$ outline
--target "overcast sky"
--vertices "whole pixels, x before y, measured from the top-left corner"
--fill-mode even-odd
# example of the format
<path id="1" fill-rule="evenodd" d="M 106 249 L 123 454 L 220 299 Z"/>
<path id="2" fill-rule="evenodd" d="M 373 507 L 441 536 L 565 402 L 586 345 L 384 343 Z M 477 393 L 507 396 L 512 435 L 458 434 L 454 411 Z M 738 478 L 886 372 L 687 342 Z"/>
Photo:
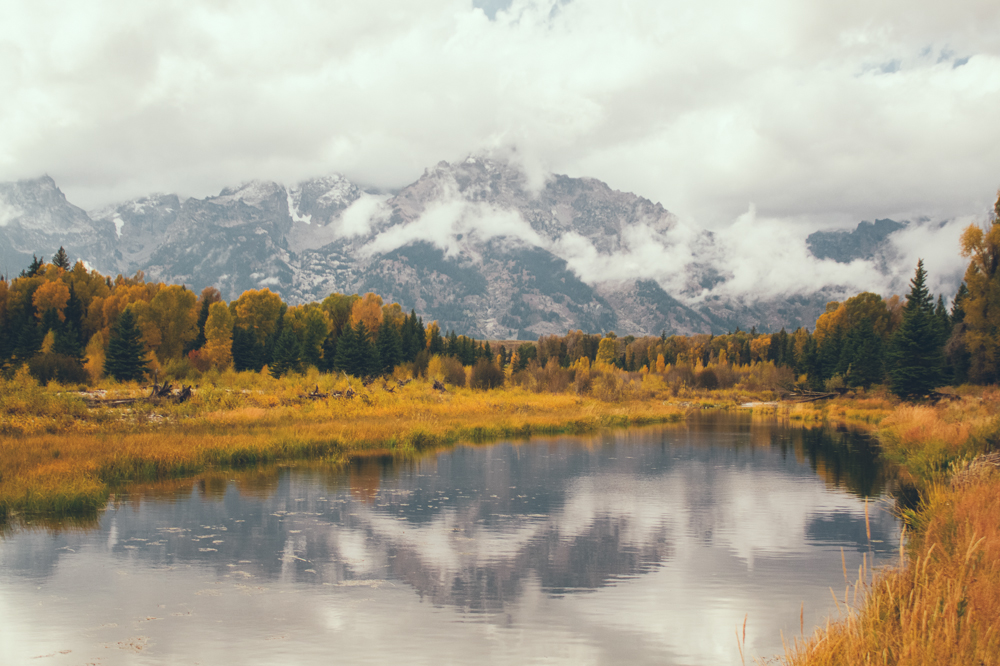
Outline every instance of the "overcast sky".
<path id="1" fill-rule="evenodd" d="M 168 2 L 0 0 L 0 181 L 51 174 L 73 203 L 89 208 L 159 190 L 202 197 L 249 178 L 287 181 L 339 171 L 363 184 L 392 188 L 414 181 L 429 164 L 489 151 L 515 154 L 533 169 L 597 178 L 660 202 L 689 224 L 712 228 L 727 226 L 754 205 L 758 217 L 827 225 L 884 217 L 986 215 L 1000 182 L 1000 5 L 996 0 L 917 1 L 686 0 L 383 0 L 379 2 L 308 0 L 273 2 L 202 0 Z"/>

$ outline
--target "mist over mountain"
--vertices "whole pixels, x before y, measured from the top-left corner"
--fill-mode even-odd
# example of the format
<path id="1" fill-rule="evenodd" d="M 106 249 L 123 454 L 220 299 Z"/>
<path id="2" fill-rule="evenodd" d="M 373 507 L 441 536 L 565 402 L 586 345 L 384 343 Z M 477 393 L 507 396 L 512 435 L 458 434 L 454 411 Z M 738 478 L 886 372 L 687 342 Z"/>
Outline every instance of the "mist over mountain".
<path id="1" fill-rule="evenodd" d="M 216 285 L 228 300 L 248 289 L 267 287 L 292 303 L 319 300 L 330 293 L 374 292 L 450 329 L 480 338 L 525 339 L 575 329 L 641 334 L 719 332 L 756 326 L 761 331 L 812 325 L 827 303 L 867 290 L 885 294 L 902 292 L 921 250 L 951 244 L 935 285 L 947 295 L 954 293 L 962 269 L 956 240 L 961 223 L 862 222 L 856 229 L 804 233 L 801 227 L 758 217 L 752 208 L 725 231 L 713 233 L 685 224 L 660 204 L 631 193 L 620 192 L 595 179 L 551 175 L 540 182 L 511 162 L 471 157 L 460 163 L 438 163 L 415 182 L 392 195 L 368 190 L 337 175 L 303 181 L 292 186 L 258 181 L 224 189 L 215 197 L 183 199 L 175 194 L 150 195 L 87 213 L 68 201 L 50 177 L 0 184 L 0 271 L 15 275 L 36 254 L 47 258 L 61 245 L 94 268 L 108 274 L 144 272 L 148 279 L 184 284 L 195 290 Z"/>

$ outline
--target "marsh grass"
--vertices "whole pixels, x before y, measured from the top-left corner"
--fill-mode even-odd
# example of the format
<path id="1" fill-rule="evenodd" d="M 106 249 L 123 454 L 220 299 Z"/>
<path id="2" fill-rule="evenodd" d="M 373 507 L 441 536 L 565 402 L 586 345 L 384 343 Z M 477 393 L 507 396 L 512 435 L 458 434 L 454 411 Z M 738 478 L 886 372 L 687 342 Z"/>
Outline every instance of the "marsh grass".
<path id="1" fill-rule="evenodd" d="M 135 484 L 196 475 L 212 469 L 241 469 L 289 461 L 317 460 L 341 464 L 354 454 L 378 452 L 406 456 L 464 441 L 481 442 L 543 434 L 583 433 L 601 429 L 681 420 L 685 410 L 651 400 L 608 400 L 569 393 L 548 393 L 516 388 L 488 391 L 458 388 L 439 394 L 424 379 L 390 391 L 378 383 L 365 388 L 358 380 L 316 373 L 280 380 L 254 373 L 224 373 L 205 377 L 190 401 L 182 404 L 140 402 L 124 407 L 87 408 L 82 398 L 59 387 L 40 387 L 29 377 L 19 377 L 0 388 L 5 428 L 0 438 L 0 518 L 38 514 L 57 515 L 98 511 L 112 494 Z M 353 388 L 360 396 L 353 399 L 308 400 L 303 396 L 316 387 L 325 393 Z M 141 385 L 109 385 L 103 398 L 141 397 L 146 391 Z"/>
<path id="2" fill-rule="evenodd" d="M 880 573 L 871 583 L 860 578 L 854 587 L 855 606 L 837 602 L 843 613 L 842 619 L 818 630 L 811 638 L 797 640 L 785 650 L 784 663 L 802 666 L 818 666 L 850 664 L 964 665 L 997 664 L 1000 659 L 1000 520 L 1000 495 L 997 491 L 1000 480 L 993 476 L 959 489 L 937 484 L 927 494 L 916 536 L 909 542 L 909 565 Z"/>
<path id="3" fill-rule="evenodd" d="M 976 464 L 977 456 L 1000 449 L 1000 392 L 995 388 L 973 390 L 966 387 L 957 391 L 961 399 L 937 404 L 898 404 L 881 417 L 874 428 L 885 456 L 895 461 L 920 490 L 921 504 L 915 508 L 900 508 L 912 535 L 905 558 L 901 548 L 901 566 L 880 572 L 872 581 L 860 576 L 855 586 L 855 605 L 844 604 L 841 620 L 820 629 L 810 638 L 797 640 L 785 650 L 784 663 L 796 666 L 821 666 L 837 664 L 909 664 L 917 665 L 1000 664 L 1000 476 L 990 464 Z"/>

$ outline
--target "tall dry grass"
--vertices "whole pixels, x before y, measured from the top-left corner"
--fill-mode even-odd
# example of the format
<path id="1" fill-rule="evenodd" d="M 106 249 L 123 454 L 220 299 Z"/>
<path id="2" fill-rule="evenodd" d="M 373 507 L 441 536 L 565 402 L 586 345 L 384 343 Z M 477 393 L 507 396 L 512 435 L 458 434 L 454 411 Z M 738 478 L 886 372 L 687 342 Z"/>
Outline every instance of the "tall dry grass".
<path id="1" fill-rule="evenodd" d="M 873 581 L 856 589 L 857 607 L 846 607 L 843 619 L 818 630 L 810 639 L 797 642 L 786 651 L 783 662 L 795 666 L 821 666 L 839 664 L 971 665 L 1000 663 L 1000 476 L 991 466 L 974 462 L 979 455 L 1000 449 L 1000 392 L 995 388 L 960 391 L 961 399 L 937 404 L 899 404 L 882 419 L 876 431 L 886 457 L 895 460 L 921 491 L 922 502 L 917 509 L 901 509 L 912 532 L 907 557 L 900 567 L 883 572 Z"/>
<path id="2" fill-rule="evenodd" d="M 810 639 L 797 642 L 787 650 L 783 662 L 797 666 L 839 666 L 847 664 L 888 664 L 928 666 L 997 664 L 1000 660 L 1000 495 L 1000 481 L 995 474 L 959 488 L 938 486 L 928 493 L 926 506 L 921 513 L 922 524 L 909 545 L 910 564 L 882 574 L 860 594 L 861 604 L 854 609 L 844 603 L 845 618 L 817 631 Z"/>
<path id="3" fill-rule="evenodd" d="M 141 402 L 122 407 L 102 407 L 89 411 L 78 396 L 56 394 L 25 379 L 5 394 L 5 424 L 9 414 L 36 421 L 40 427 L 6 427 L 0 438 L 0 517 L 16 514 L 92 511 L 104 505 L 111 490 L 139 482 L 186 476 L 214 468 L 242 468 L 281 461 L 316 459 L 339 462 L 358 452 L 377 451 L 406 456 L 430 447 L 543 434 L 586 432 L 601 428 L 680 420 L 684 410 L 655 401 L 623 400 L 615 402 L 569 393 L 539 393 L 518 387 L 492 391 L 452 388 L 441 394 L 424 379 L 401 387 L 378 382 L 368 387 L 353 379 L 316 373 L 281 380 L 249 373 L 222 373 L 204 380 L 190 401 L 182 404 Z M 318 387 L 321 392 L 355 390 L 356 398 L 307 399 L 306 394 Z M 114 397 L 144 395 L 143 386 L 113 386 Z M 64 419 L 61 410 L 68 409 L 70 416 Z"/>

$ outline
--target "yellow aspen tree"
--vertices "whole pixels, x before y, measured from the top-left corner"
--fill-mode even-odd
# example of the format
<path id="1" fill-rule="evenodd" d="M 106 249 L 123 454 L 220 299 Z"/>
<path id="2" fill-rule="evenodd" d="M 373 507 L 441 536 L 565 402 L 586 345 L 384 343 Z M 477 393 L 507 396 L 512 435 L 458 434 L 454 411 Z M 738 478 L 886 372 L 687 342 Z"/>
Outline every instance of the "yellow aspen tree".
<path id="1" fill-rule="evenodd" d="M 222 302 L 214 302 L 209 309 L 209 314 L 205 324 L 205 332 L 206 342 L 202 352 L 207 356 L 212 367 L 221 370 L 227 369 L 232 364 L 232 343 L 234 319 L 227 306 Z"/>
<path id="2" fill-rule="evenodd" d="M 376 294 L 369 292 L 364 295 L 361 300 L 354 303 L 352 307 L 350 321 L 351 326 L 355 326 L 360 322 L 364 324 L 367 331 L 373 338 L 376 335 L 382 321 L 383 314 L 382 310 L 383 302 L 381 297 Z"/>
<path id="3" fill-rule="evenodd" d="M 69 299 L 70 294 L 69 289 L 62 281 L 54 280 L 42 284 L 35 292 L 32 299 L 33 303 L 36 308 L 39 319 L 50 309 L 55 309 L 61 321 L 65 319 L 63 311 Z"/>
<path id="4" fill-rule="evenodd" d="M 230 304 L 231 311 L 235 319 L 234 325 L 239 326 L 245 330 L 254 331 L 259 341 L 264 341 L 275 332 L 282 309 L 283 304 L 280 297 L 266 288 L 258 290 L 247 290 L 237 300 Z"/>
<path id="5" fill-rule="evenodd" d="M 665 372 L 666 368 L 665 358 L 663 354 L 661 353 L 657 355 L 655 369 L 656 367 L 656 372 L 661 374 Z"/>
<path id="6" fill-rule="evenodd" d="M 155 348 L 156 355 L 161 363 L 180 357 L 186 344 L 196 338 L 198 334 L 197 318 L 199 313 L 196 307 L 197 298 L 194 293 L 180 285 L 169 285 L 160 289 L 149 303 L 147 314 L 151 324 L 158 330 L 160 342 Z"/>
<path id="7" fill-rule="evenodd" d="M 1000 377 L 1000 194 L 994 209 L 996 217 L 986 229 L 971 224 L 961 238 L 963 256 L 971 259 L 965 275 L 968 294 L 961 302 L 965 313 L 965 346 L 971 357 L 969 375 L 973 382 L 984 383 L 996 382 Z"/>
<path id="8" fill-rule="evenodd" d="M 90 339 L 86 347 L 85 354 L 85 363 L 84 367 L 93 382 L 97 382 L 102 378 L 106 355 L 103 335 L 98 330 Z"/>

